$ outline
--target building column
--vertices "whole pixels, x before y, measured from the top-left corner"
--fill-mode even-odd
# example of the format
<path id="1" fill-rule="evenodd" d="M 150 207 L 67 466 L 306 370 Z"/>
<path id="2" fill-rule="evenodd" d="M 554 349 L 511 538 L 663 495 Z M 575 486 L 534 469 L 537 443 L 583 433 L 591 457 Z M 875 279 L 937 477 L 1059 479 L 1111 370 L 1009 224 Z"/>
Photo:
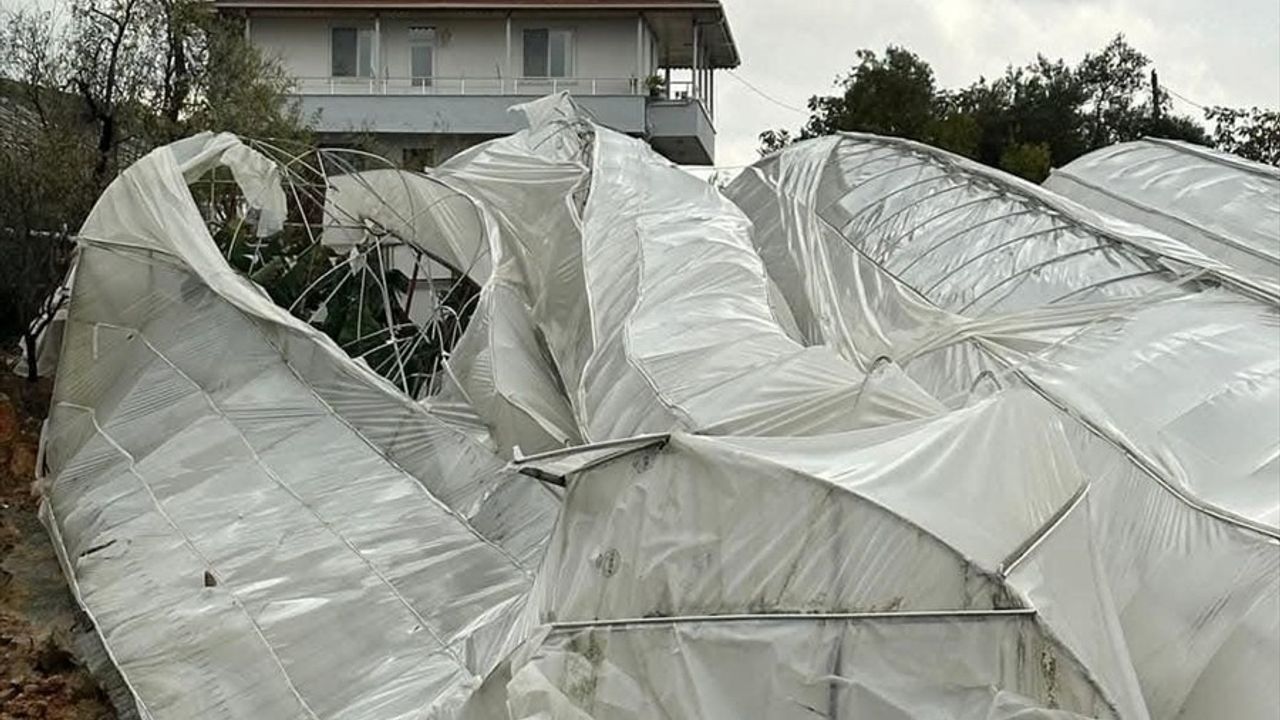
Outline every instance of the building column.
<path id="1" fill-rule="evenodd" d="M 502 92 L 506 95 L 508 78 L 519 77 L 512 71 L 512 12 L 506 13 L 505 28 L 505 65 L 503 69 Z"/>
<path id="2" fill-rule="evenodd" d="M 709 52 L 704 52 L 704 102 L 709 111 L 712 102 L 713 74 L 710 64 Z"/>
<path id="3" fill-rule="evenodd" d="M 701 45 L 698 50 L 698 99 L 703 101 L 703 106 L 707 105 L 707 46 Z M 699 43 L 701 40 L 701 33 L 698 33 Z"/>
<path id="4" fill-rule="evenodd" d="M 380 17 L 380 13 L 375 13 L 374 15 L 373 58 L 373 77 L 378 78 L 383 78 L 382 41 Z"/>
<path id="5" fill-rule="evenodd" d="M 638 87 L 637 90 L 643 95 L 645 84 L 645 80 L 648 76 L 644 64 L 644 17 L 642 13 L 637 14 L 636 37 L 636 74 Z"/>
<path id="6" fill-rule="evenodd" d="M 709 89 L 708 96 L 708 112 L 710 117 L 714 122 L 715 116 L 715 81 L 714 68 L 708 67 L 708 85 Z"/>
<path id="7" fill-rule="evenodd" d="M 701 52 L 700 43 L 700 26 L 695 19 L 693 26 L 693 41 L 692 46 L 693 50 L 692 73 L 692 81 L 691 96 L 695 99 L 700 98 L 700 56 Z"/>
<path id="8" fill-rule="evenodd" d="M 705 108 L 708 102 L 710 72 L 709 69 L 709 59 L 706 45 L 704 41 L 700 54 L 702 69 L 702 81 L 700 84 L 702 94 L 701 98 Z"/>

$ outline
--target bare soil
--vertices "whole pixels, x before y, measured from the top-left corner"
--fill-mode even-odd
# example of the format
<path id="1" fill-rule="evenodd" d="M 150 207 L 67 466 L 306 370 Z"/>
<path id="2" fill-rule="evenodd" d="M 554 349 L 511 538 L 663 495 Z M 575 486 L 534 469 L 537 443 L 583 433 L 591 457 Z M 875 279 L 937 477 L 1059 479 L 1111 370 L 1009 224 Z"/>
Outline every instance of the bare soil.
<path id="1" fill-rule="evenodd" d="M 115 720 L 117 716 L 109 699 L 73 652 L 78 640 L 91 632 L 80 615 L 63 578 L 52 544 L 38 518 L 39 499 L 33 488 L 41 419 L 46 417 L 51 385 L 47 379 L 31 384 L 7 370 L 7 358 L 0 356 L 0 718 L 56 720 Z"/>

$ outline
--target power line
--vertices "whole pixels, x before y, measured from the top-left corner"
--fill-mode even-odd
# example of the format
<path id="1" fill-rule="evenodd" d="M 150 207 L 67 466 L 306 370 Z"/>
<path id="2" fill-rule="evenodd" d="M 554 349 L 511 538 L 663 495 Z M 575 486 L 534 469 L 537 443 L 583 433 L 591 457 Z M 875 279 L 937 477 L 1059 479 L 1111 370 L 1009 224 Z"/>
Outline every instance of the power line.
<path id="1" fill-rule="evenodd" d="M 799 114 L 808 115 L 808 111 L 786 103 L 770 95 L 742 77 L 732 70 L 728 70 L 727 73 L 756 94 L 768 101 L 782 108 Z"/>
<path id="2" fill-rule="evenodd" d="M 1190 99 L 1174 90 L 1169 85 L 1164 84 L 1161 89 L 1167 93 L 1183 102 L 1202 110 L 1207 110 L 1208 108 L 1204 105 Z"/>

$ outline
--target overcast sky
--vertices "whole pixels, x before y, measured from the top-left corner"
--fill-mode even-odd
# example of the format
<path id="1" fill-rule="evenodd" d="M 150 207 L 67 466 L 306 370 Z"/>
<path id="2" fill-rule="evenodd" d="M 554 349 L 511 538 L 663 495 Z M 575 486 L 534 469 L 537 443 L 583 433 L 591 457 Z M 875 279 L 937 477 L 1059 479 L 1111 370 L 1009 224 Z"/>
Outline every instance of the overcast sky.
<path id="1" fill-rule="evenodd" d="M 723 0 L 744 62 L 733 76 L 723 70 L 717 74 L 717 165 L 745 165 L 757 159 L 758 133 L 771 128 L 797 129 L 808 116 L 766 100 L 743 85 L 738 76 L 782 103 L 802 110 L 810 95 L 831 93 L 834 79 L 849 70 L 857 48 L 883 49 L 888 44 L 901 44 L 931 63 L 940 87 L 966 86 L 980 76 L 997 77 L 1008 64 L 1026 64 L 1039 52 L 1075 63 L 1087 52 L 1099 49 L 1118 32 L 1123 32 L 1136 47 L 1152 59 L 1165 87 L 1199 104 L 1280 107 L 1280 0 Z M 0 7 L 54 6 L 59 0 L 0 0 Z M 1174 96 L 1174 111 L 1201 117 L 1199 109 Z"/>
<path id="2" fill-rule="evenodd" d="M 1008 64 L 1025 64 L 1039 52 L 1074 63 L 1087 52 L 1101 48 L 1116 32 L 1124 32 L 1132 44 L 1153 60 L 1163 85 L 1197 103 L 1280 107 L 1280 0 L 887 0 L 723 0 L 744 61 L 736 74 L 785 104 L 801 109 L 810 95 L 828 93 L 836 76 L 848 71 L 857 48 L 883 49 L 888 43 L 906 46 L 931 64 L 941 87 L 964 86 L 982 76 L 998 76 Z M 799 128 L 806 116 L 766 101 L 723 71 L 717 75 L 718 165 L 740 165 L 755 160 L 758 133 L 771 127 Z M 1174 110 L 1199 116 L 1198 110 L 1175 97 Z"/>

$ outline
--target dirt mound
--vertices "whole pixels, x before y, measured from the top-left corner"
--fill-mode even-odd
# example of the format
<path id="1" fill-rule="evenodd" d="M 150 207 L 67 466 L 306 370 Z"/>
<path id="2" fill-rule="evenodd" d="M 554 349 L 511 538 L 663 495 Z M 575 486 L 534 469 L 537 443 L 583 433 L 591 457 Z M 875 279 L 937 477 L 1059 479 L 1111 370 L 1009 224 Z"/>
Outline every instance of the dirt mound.
<path id="1" fill-rule="evenodd" d="M 52 720 L 109 720 L 117 718 L 108 699 L 72 653 L 74 634 L 85 632 L 66 587 L 51 544 L 37 518 L 39 500 L 32 487 L 36 465 L 41 419 L 46 413 L 51 384 L 45 380 L 32 384 L 8 373 L 0 361 L 0 669 L 0 717 Z"/>

